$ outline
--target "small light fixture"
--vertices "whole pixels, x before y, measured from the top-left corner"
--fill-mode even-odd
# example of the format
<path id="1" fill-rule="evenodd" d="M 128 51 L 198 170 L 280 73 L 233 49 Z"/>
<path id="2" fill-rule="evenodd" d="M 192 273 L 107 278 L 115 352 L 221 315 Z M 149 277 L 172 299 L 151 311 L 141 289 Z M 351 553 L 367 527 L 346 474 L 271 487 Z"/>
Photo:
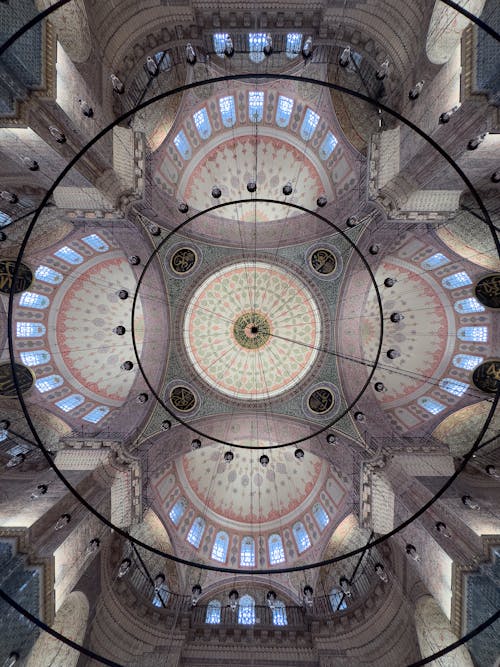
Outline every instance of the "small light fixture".
<path id="1" fill-rule="evenodd" d="M 265 454 L 261 455 L 259 460 L 262 466 L 267 467 L 270 461 L 269 457 Z"/>
<path id="2" fill-rule="evenodd" d="M 268 33 L 265 38 L 265 43 L 263 49 L 263 51 L 266 57 L 269 57 L 273 52 L 273 48 L 272 37 L 270 33 Z"/>
<path id="3" fill-rule="evenodd" d="M 158 573 L 155 578 L 154 581 L 154 588 L 157 593 L 160 589 L 161 589 L 165 582 L 165 575 L 162 573 Z"/>
<path id="4" fill-rule="evenodd" d="M 225 462 L 228 463 L 232 462 L 233 458 L 234 460 L 234 455 L 232 451 L 228 451 L 224 453 L 224 457 L 223 457 Z"/>
<path id="5" fill-rule="evenodd" d="M 294 453 L 295 458 L 298 460 L 302 460 L 304 457 L 304 452 L 301 448 L 297 448 Z"/>
<path id="6" fill-rule="evenodd" d="M 447 529 L 447 527 L 445 523 L 441 521 L 439 521 L 435 523 L 435 527 L 438 532 L 444 537 L 449 538 L 451 538 L 451 534 Z"/>
<path id="7" fill-rule="evenodd" d="M 200 448 L 201 446 L 201 441 L 198 439 L 193 439 L 191 443 L 191 448 L 192 450 L 196 450 Z"/>
<path id="8" fill-rule="evenodd" d="M 197 58 L 195 50 L 193 46 L 189 43 L 188 43 L 186 47 L 186 61 L 191 65 L 195 65 Z"/>
<path id="9" fill-rule="evenodd" d="M 6 241 L 7 239 L 8 238 L 6 233 L 2 231 L 0 231 L 0 242 Z"/>
<path id="10" fill-rule="evenodd" d="M 344 68 L 348 66 L 350 62 L 351 56 L 351 50 L 350 46 L 346 46 L 343 50 L 341 55 L 339 59 L 339 65 Z"/>
<path id="11" fill-rule="evenodd" d="M 142 404 L 146 403 L 149 399 L 149 397 L 147 393 L 143 392 L 137 396 L 137 402 Z"/>
<path id="12" fill-rule="evenodd" d="M 292 183 L 289 181 L 283 186 L 282 191 L 285 196 L 288 196 L 292 194 L 293 190 Z"/>
<path id="13" fill-rule="evenodd" d="M 182 201 L 183 202 L 179 202 L 178 207 L 179 212 L 180 212 L 184 214 L 188 213 L 189 207 L 187 203 Z"/>
<path id="14" fill-rule="evenodd" d="M 484 140 L 489 133 L 485 132 L 475 137 L 469 141 L 467 146 L 468 150 L 474 150 L 478 148 L 479 146 Z"/>
<path id="15" fill-rule="evenodd" d="M 414 560 L 418 562 L 420 561 L 420 557 L 414 545 L 407 543 L 405 549 L 408 556 Z"/>
<path id="16" fill-rule="evenodd" d="M 218 199 L 221 197 L 222 193 L 221 189 L 217 186 L 213 186 L 211 192 L 211 194 L 214 199 Z"/>
<path id="17" fill-rule="evenodd" d="M 410 91 L 408 96 L 410 100 L 416 100 L 419 96 L 424 86 L 425 80 L 419 80 L 415 85 Z"/>
<path id="18" fill-rule="evenodd" d="M 3 664 L 4 667 L 14 667 L 14 666 L 18 661 L 20 657 L 19 653 L 15 651 L 10 653 Z"/>
<path id="19" fill-rule="evenodd" d="M 305 605 L 312 608 L 314 600 L 313 595 L 314 592 L 313 589 L 310 585 L 305 585 L 303 591 Z"/>
<path id="20" fill-rule="evenodd" d="M 231 58 L 234 54 L 234 46 L 232 38 L 228 35 L 227 34 L 225 41 L 224 51 L 224 55 L 229 58 Z"/>
<path id="21" fill-rule="evenodd" d="M 163 420 L 161 424 L 161 428 L 163 431 L 167 431 L 171 429 L 172 424 L 170 420 Z"/>
<path id="22" fill-rule="evenodd" d="M 357 216 L 351 216 L 347 218 L 346 223 L 347 227 L 352 228 L 356 226 L 358 224 L 359 220 Z"/>
<path id="23" fill-rule="evenodd" d="M 399 357 L 400 356 L 400 352 L 397 350 L 392 348 L 388 350 L 386 354 L 389 359 L 395 359 Z"/>
<path id="24" fill-rule="evenodd" d="M 125 360 L 120 366 L 121 370 L 129 371 L 132 370 L 134 365 L 132 361 L 128 360 Z"/>
<path id="25" fill-rule="evenodd" d="M 239 593 L 236 589 L 232 589 L 229 593 L 228 598 L 229 596 L 229 605 L 232 611 L 235 611 L 237 607 L 239 597 Z"/>
<path id="26" fill-rule="evenodd" d="M 387 287 L 392 287 L 395 285 L 396 281 L 394 278 L 391 278 L 389 277 L 384 280 L 384 286 Z"/>
<path id="27" fill-rule="evenodd" d="M 24 453 L 18 453 L 10 458 L 5 465 L 5 468 L 12 468 L 16 467 L 20 465 L 25 461 L 26 457 Z"/>
<path id="28" fill-rule="evenodd" d="M 251 181 L 247 183 L 247 188 L 248 192 L 252 193 L 256 192 L 257 188 L 257 185 L 255 181 Z"/>
<path id="29" fill-rule="evenodd" d="M 36 490 L 30 495 L 30 500 L 33 501 L 37 499 L 42 495 L 46 494 L 48 490 L 48 485 L 44 484 L 39 484 L 41 485 L 38 485 Z"/>
<path id="30" fill-rule="evenodd" d="M 161 228 L 157 225 L 151 224 L 149 227 L 149 233 L 153 236 L 160 236 L 161 232 Z"/>
<path id="31" fill-rule="evenodd" d="M 124 300 L 125 300 L 128 298 L 129 294 L 127 290 L 122 289 L 122 290 L 119 291 L 118 294 L 119 299 Z"/>
<path id="32" fill-rule="evenodd" d="M 385 573 L 385 568 L 383 564 L 379 562 L 374 565 L 375 572 L 380 579 L 385 583 L 389 582 L 388 581 L 388 576 L 386 572 Z"/>
<path id="33" fill-rule="evenodd" d="M 491 176 L 491 181 L 494 183 L 499 183 L 500 181 L 500 170 L 496 170 Z"/>
<path id="34" fill-rule="evenodd" d="M 93 538 L 89 543 L 86 550 L 85 555 L 87 558 L 98 551 L 100 546 L 100 542 L 99 538 Z"/>
<path id="35" fill-rule="evenodd" d="M 140 263 L 140 257 L 136 255 L 135 255 L 128 257 L 130 265 L 139 265 Z"/>
<path id="36" fill-rule="evenodd" d="M 113 89 L 116 93 L 121 94 L 125 93 L 125 89 L 124 85 L 120 79 L 113 73 L 110 76 L 110 77 L 112 84 Z"/>
<path id="37" fill-rule="evenodd" d="M 317 199 L 317 206 L 321 208 L 325 207 L 328 204 L 327 199 L 325 195 L 320 195 Z"/>
<path id="38" fill-rule="evenodd" d="M 63 513 L 58 519 L 54 527 L 55 531 L 58 531 L 65 527 L 70 521 L 72 516 L 68 513 Z"/>
<path id="39" fill-rule="evenodd" d="M 380 245 L 378 244 L 374 244 L 369 247 L 369 253 L 373 255 L 377 255 L 379 253 L 380 249 Z"/>
<path id="40" fill-rule="evenodd" d="M 191 602 L 192 606 L 196 606 L 197 603 L 202 593 L 202 590 L 201 585 L 197 583 L 197 584 L 193 585 L 192 589 L 192 593 Z"/>
<path id="41" fill-rule="evenodd" d="M 440 114 L 439 118 L 439 122 L 440 124 L 444 124 L 448 123 L 451 118 L 452 115 L 460 108 L 461 104 L 462 103 L 455 104 L 452 108 L 447 111 Z"/>
<path id="42" fill-rule="evenodd" d="M 337 439 L 335 435 L 331 433 L 330 433 L 326 436 L 326 440 L 328 444 L 335 444 Z"/>
<path id="43" fill-rule="evenodd" d="M 125 327 L 123 325 L 119 325 L 113 329 L 113 333 L 114 333 L 121 336 L 122 335 L 124 335 L 126 331 Z"/>
<path id="44" fill-rule="evenodd" d="M 349 598 L 352 598 L 352 594 L 349 580 L 344 576 L 342 576 L 339 581 L 340 586 L 345 596 Z"/>
<path id="45" fill-rule="evenodd" d="M 485 472 L 491 477 L 498 479 L 500 478 L 500 476 L 496 470 L 496 468 L 494 465 L 490 464 L 485 467 Z"/>
<path id="46" fill-rule="evenodd" d="M 362 423 L 366 422 L 366 416 L 363 412 L 359 411 L 356 411 L 354 415 L 354 419 L 359 422 Z"/>
<path id="47" fill-rule="evenodd" d="M 312 56 L 313 48 L 313 44 L 312 37 L 308 36 L 305 41 L 302 48 L 302 55 L 304 59 L 308 59 Z"/>
<path id="48" fill-rule="evenodd" d="M 479 510 L 480 508 L 479 504 L 474 501 L 470 495 L 466 494 L 467 495 L 462 496 L 462 503 L 467 507 L 472 510 Z"/>
<path id="49" fill-rule="evenodd" d="M 385 391 L 385 387 L 383 383 L 379 381 L 374 384 L 374 387 L 375 391 L 380 392 L 381 392 Z"/>
<path id="50" fill-rule="evenodd" d="M 386 59 L 386 60 L 382 62 L 376 72 L 376 78 L 381 81 L 381 80 L 385 79 L 388 73 L 389 67 L 389 59 Z"/>
<path id="51" fill-rule="evenodd" d="M 273 590 L 269 590 L 266 595 L 266 598 L 268 606 L 272 609 L 274 609 L 277 598 L 276 594 Z"/>
<path id="52" fill-rule="evenodd" d="M 119 579 L 120 578 L 124 577 L 128 572 L 130 569 L 131 565 L 131 561 L 129 558 L 125 558 L 121 561 L 117 575 Z"/>
<path id="53" fill-rule="evenodd" d="M 396 323 L 397 323 L 403 320 L 404 319 L 404 315 L 398 312 L 395 312 L 391 314 L 390 317 L 391 322 Z"/>
<path id="54" fill-rule="evenodd" d="M 8 430 L 11 424 L 9 420 L 3 419 L 5 420 L 0 420 L 0 429 L 3 430 Z"/>
<path id="55" fill-rule="evenodd" d="M 150 56 L 146 57 L 146 62 L 145 66 L 149 74 L 154 77 L 158 75 L 159 71 L 159 69 L 158 65 L 154 59 Z"/>

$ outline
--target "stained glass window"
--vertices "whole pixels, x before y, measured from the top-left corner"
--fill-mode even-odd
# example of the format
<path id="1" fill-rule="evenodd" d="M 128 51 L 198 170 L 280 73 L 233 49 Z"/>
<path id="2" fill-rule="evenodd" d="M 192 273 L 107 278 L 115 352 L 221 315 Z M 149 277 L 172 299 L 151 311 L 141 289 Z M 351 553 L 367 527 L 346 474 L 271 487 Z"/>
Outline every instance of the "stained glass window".
<path id="1" fill-rule="evenodd" d="M 193 114 L 193 120 L 199 134 L 202 139 L 207 139 L 211 134 L 212 130 L 206 108 L 202 108 Z"/>
<path id="2" fill-rule="evenodd" d="M 244 566 L 248 567 L 255 566 L 255 543 L 252 537 L 247 536 L 243 538 L 241 543 L 240 560 L 240 566 Z"/>
<path id="3" fill-rule="evenodd" d="M 285 562 L 285 555 L 281 537 L 279 534 L 274 534 L 269 536 L 268 542 L 269 552 L 269 561 L 272 565 L 281 563 Z"/>
<path id="4" fill-rule="evenodd" d="M 432 270 L 440 267 L 449 263 L 450 261 L 444 254 L 440 253 L 436 253 L 421 262 L 421 267 L 427 270 Z"/>
<path id="5" fill-rule="evenodd" d="M 238 610 L 238 623 L 245 625 L 251 625 L 255 624 L 255 602 L 253 598 L 249 595 L 243 595 L 240 600 Z"/>
<path id="6" fill-rule="evenodd" d="M 451 394 L 459 397 L 463 395 L 467 391 L 469 384 L 462 382 L 452 378 L 445 378 L 440 381 L 439 385 L 442 389 Z"/>
<path id="7" fill-rule="evenodd" d="M 8 431 L 5 429 L 0 429 L 0 442 L 2 442 L 8 438 Z"/>
<path id="8" fill-rule="evenodd" d="M 464 341 L 473 342 L 487 342 L 488 338 L 488 328 L 484 326 L 470 326 L 468 327 L 461 327 L 457 332 L 457 336 L 460 340 Z"/>
<path id="9" fill-rule="evenodd" d="M 439 413 L 446 408 L 445 406 L 439 402 L 431 398 L 427 397 L 420 397 L 417 402 L 422 407 L 428 412 L 434 415 Z"/>
<path id="10" fill-rule="evenodd" d="M 205 526 L 205 521 L 201 517 L 197 517 L 194 521 L 189 531 L 186 540 L 197 549 L 200 545 Z"/>
<path id="11" fill-rule="evenodd" d="M 60 386 L 63 384 L 63 378 L 58 375 L 51 375 L 46 377 L 40 378 L 36 380 L 35 385 L 40 392 L 44 393 Z"/>
<path id="12" fill-rule="evenodd" d="M 45 335 L 46 329 L 44 325 L 40 323 L 26 322 L 16 322 L 16 333 L 17 337 L 39 337 Z"/>
<path id="13" fill-rule="evenodd" d="M 219 99 L 219 105 L 222 121 L 225 127 L 232 127 L 236 121 L 235 104 L 233 96 L 227 96 Z"/>
<path id="14" fill-rule="evenodd" d="M 164 51 L 160 51 L 155 54 L 154 59 L 158 66 L 160 71 L 166 71 L 170 69 L 172 65 L 172 60 L 170 55 Z"/>
<path id="15" fill-rule="evenodd" d="M 32 351 L 25 351 L 20 353 L 22 363 L 27 366 L 34 366 L 43 364 L 49 362 L 51 357 L 47 351 L 43 350 L 34 350 Z"/>
<path id="16" fill-rule="evenodd" d="M 220 624 L 221 620 L 221 602 L 218 600 L 212 600 L 208 603 L 207 607 L 205 621 L 208 624 Z"/>
<path id="17" fill-rule="evenodd" d="M 328 159 L 331 155 L 337 144 L 337 139 L 330 130 L 328 132 L 320 147 L 319 151 L 320 159 L 324 160 Z"/>
<path id="18" fill-rule="evenodd" d="M 300 134 L 302 138 L 306 141 L 310 140 L 314 133 L 319 122 L 320 116 L 313 111 L 309 107 L 306 111 L 300 130 Z"/>
<path id="19" fill-rule="evenodd" d="M 35 272 L 35 279 L 51 284 L 59 284 L 63 278 L 62 274 L 44 265 L 40 265 Z"/>
<path id="20" fill-rule="evenodd" d="M 287 620 L 286 609 L 285 604 L 281 601 L 275 601 L 273 611 L 273 625 L 282 626 L 287 626 Z"/>
<path id="21" fill-rule="evenodd" d="M 282 128 L 287 127 L 290 121 L 291 116 L 294 104 L 294 100 L 285 96 L 279 95 L 278 101 L 275 120 L 277 125 Z"/>
<path id="22" fill-rule="evenodd" d="M 186 160 L 190 159 L 191 155 L 191 147 L 185 134 L 184 131 L 181 130 L 175 137 L 173 141 L 182 158 Z"/>
<path id="23" fill-rule="evenodd" d="M 453 365 L 459 368 L 469 370 L 473 370 L 485 359 L 481 356 L 470 355 L 464 354 L 457 354 L 453 359 Z"/>
<path id="24" fill-rule="evenodd" d="M 226 560 L 229 541 L 229 538 L 226 532 L 221 531 L 217 533 L 212 549 L 211 558 L 219 562 L 224 563 Z"/>
<path id="25" fill-rule="evenodd" d="M 73 249 L 67 246 L 64 246 L 54 253 L 54 255 L 67 262 L 67 263 L 75 265 L 83 262 L 83 257 Z"/>
<path id="26" fill-rule="evenodd" d="M 264 91 L 249 91 L 248 96 L 248 117 L 251 122 L 261 122 L 263 118 L 264 95 Z"/>
<path id="27" fill-rule="evenodd" d="M 167 603 L 170 596 L 170 593 L 165 583 L 159 586 L 154 592 L 152 603 L 155 607 L 165 607 Z"/>
<path id="28" fill-rule="evenodd" d="M 19 306 L 37 309 L 43 309 L 47 308 L 50 302 L 48 297 L 32 292 L 25 292 L 20 295 Z"/>
<path id="29" fill-rule="evenodd" d="M 217 33 L 213 35 L 213 47 L 216 54 L 220 56 L 224 54 L 226 39 L 230 36 L 226 33 Z"/>
<path id="30" fill-rule="evenodd" d="M 321 531 L 328 525 L 329 521 L 329 517 L 325 509 L 320 503 L 316 503 L 313 507 L 312 511 Z"/>
<path id="31" fill-rule="evenodd" d="M 293 527 L 293 532 L 298 551 L 300 554 L 311 546 L 310 538 L 305 528 L 301 522 L 296 522 Z"/>
<path id="32" fill-rule="evenodd" d="M 342 591 L 337 588 L 335 588 L 330 591 L 329 598 L 331 607 L 333 612 L 344 610 L 347 608 L 345 597 Z"/>
<path id="33" fill-rule="evenodd" d="M 185 511 L 187 506 L 187 501 L 183 498 L 179 498 L 172 507 L 169 513 L 170 518 L 174 524 L 174 525 L 178 526 L 181 519 Z"/>
<path id="34" fill-rule="evenodd" d="M 288 33 L 286 40 L 286 54 L 288 58 L 292 59 L 296 57 L 300 53 L 301 49 L 302 41 L 302 33 Z"/>
<path id="35" fill-rule="evenodd" d="M 250 33 L 248 36 L 249 52 L 250 50 L 249 57 L 253 62 L 258 63 L 264 59 L 265 55 L 263 51 L 265 45 L 267 37 L 266 33 Z"/>
<path id="36" fill-rule="evenodd" d="M 442 283 L 445 288 L 449 289 L 453 289 L 473 284 L 471 279 L 466 272 L 462 271 L 448 276 L 442 279 Z"/>
<path id="37" fill-rule="evenodd" d="M 109 248 L 109 247 L 98 234 L 92 234 L 82 238 L 82 241 L 98 252 L 106 252 Z"/>
<path id="38" fill-rule="evenodd" d="M 485 311 L 485 307 L 474 297 L 469 298 L 457 301 L 454 305 L 455 310 L 459 313 L 481 312 Z"/>
<path id="39" fill-rule="evenodd" d="M 90 412 L 81 419 L 91 423 L 97 423 L 105 417 L 110 411 L 108 407 L 102 406 L 97 406 Z"/>
<path id="40" fill-rule="evenodd" d="M 68 396 L 61 400 L 55 403 L 55 405 L 65 412 L 69 412 L 82 404 L 85 400 L 83 396 L 77 394 L 73 394 Z"/>
<path id="41" fill-rule="evenodd" d="M 4 227 L 8 225 L 12 222 L 12 217 L 2 211 L 0 211 L 0 227 Z"/>

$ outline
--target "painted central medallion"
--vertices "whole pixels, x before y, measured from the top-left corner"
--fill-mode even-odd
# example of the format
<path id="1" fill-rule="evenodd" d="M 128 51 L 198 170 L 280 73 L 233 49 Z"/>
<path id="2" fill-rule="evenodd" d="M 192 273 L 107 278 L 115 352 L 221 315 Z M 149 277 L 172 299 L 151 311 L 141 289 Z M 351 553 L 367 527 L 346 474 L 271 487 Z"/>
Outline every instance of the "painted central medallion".
<path id="1" fill-rule="evenodd" d="M 195 369 L 208 384 L 225 394 L 240 399 L 259 400 L 277 396 L 296 385 L 309 371 L 317 358 L 321 332 L 319 310 L 308 288 L 295 276 L 281 267 L 262 261 L 235 263 L 218 271 L 204 281 L 194 294 L 186 311 L 183 330 L 184 341 L 188 355 Z"/>

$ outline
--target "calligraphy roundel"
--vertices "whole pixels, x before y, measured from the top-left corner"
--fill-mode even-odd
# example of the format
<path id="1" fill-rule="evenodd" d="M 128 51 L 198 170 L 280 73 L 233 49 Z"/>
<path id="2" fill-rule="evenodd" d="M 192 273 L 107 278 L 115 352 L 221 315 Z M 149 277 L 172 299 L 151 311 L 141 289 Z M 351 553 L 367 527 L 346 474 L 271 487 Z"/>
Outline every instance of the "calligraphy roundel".
<path id="1" fill-rule="evenodd" d="M 24 264 L 20 263 L 15 281 L 14 278 L 15 260 L 10 260 L 2 259 L 0 262 L 0 292 L 4 294 L 9 294 L 12 286 L 14 282 L 14 293 L 19 293 L 28 289 L 33 281 L 33 274 L 30 268 Z"/>
<path id="2" fill-rule="evenodd" d="M 491 308 L 500 308 L 500 273 L 494 273 L 481 278 L 476 285 L 475 292 L 477 299 L 484 305 Z"/>
<path id="3" fill-rule="evenodd" d="M 170 393 L 170 400 L 175 409 L 182 412 L 189 412 L 194 409 L 196 402 L 196 398 L 193 392 L 189 388 L 182 386 L 174 386 Z"/>
<path id="4" fill-rule="evenodd" d="M 479 365 L 474 371 L 472 376 L 474 384 L 482 391 L 490 393 L 495 393 L 500 385 L 500 359 L 490 359 Z"/>
<path id="5" fill-rule="evenodd" d="M 0 364 L 0 396 L 10 398 L 17 398 L 17 392 L 10 362 Z M 31 370 L 22 364 L 14 363 L 15 371 L 21 393 L 28 391 L 32 387 L 34 380 L 34 376 Z"/>

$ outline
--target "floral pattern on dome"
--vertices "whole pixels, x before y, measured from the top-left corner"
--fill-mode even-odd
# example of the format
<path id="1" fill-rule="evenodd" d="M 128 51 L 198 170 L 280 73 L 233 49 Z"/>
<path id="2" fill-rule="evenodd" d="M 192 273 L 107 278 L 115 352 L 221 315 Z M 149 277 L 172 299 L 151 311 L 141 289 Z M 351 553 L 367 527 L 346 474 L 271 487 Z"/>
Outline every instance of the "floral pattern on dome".
<path id="1" fill-rule="evenodd" d="M 187 308 L 184 323 L 184 341 L 189 358 L 199 375 L 210 385 L 224 394 L 235 398 L 254 400 L 274 397 L 295 386 L 309 371 L 317 358 L 321 332 L 321 327 L 318 308 L 309 290 L 295 277 L 282 268 L 262 261 L 237 263 L 218 271 L 207 279 L 194 294 Z"/>

